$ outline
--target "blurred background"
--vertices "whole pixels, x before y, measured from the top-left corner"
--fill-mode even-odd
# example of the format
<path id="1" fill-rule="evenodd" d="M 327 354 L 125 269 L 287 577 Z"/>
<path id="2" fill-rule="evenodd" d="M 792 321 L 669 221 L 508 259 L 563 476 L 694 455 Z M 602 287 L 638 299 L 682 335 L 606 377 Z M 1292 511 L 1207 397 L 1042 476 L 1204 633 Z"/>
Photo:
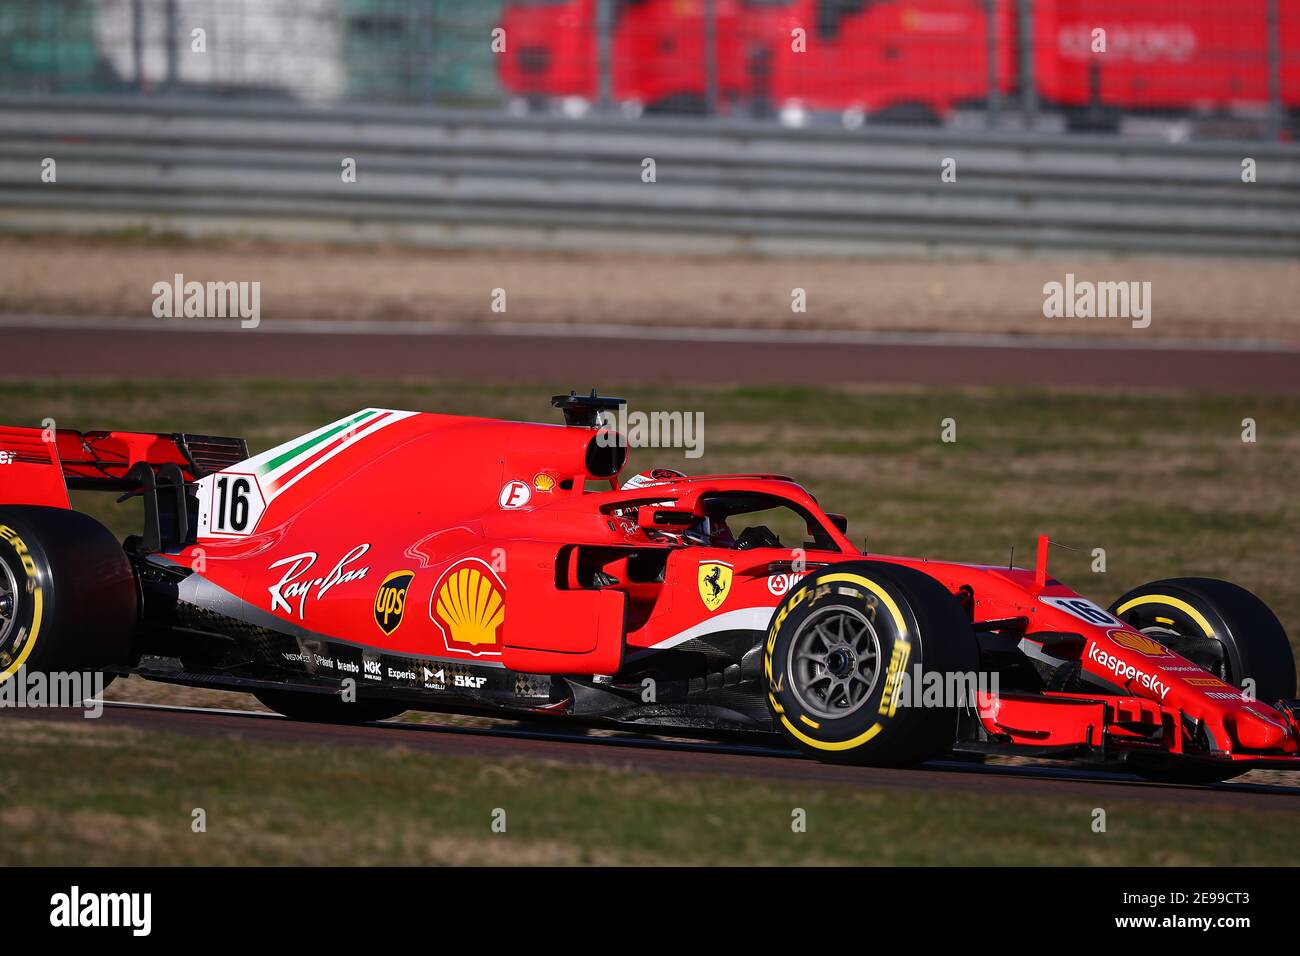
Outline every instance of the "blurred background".
<path id="1" fill-rule="evenodd" d="M 618 249 L 739 255 L 930 255 L 937 250 L 1077 251 L 1283 257 L 1300 256 L 1300 0 L 702 0 L 9 0 L 0 7 L 0 230 L 125 230 L 465 248 Z M 1260 282 L 1239 283 L 1247 302 Z M 346 159 L 358 175 L 340 176 Z"/>
<path id="2" fill-rule="evenodd" d="M 7 92 L 186 94 L 228 97 L 271 96 L 289 100 L 456 105 L 581 115 L 595 111 L 771 118 L 787 125 L 900 122 L 1008 128 L 1155 129 L 1171 136 L 1212 135 L 1291 136 L 1300 112 L 1300 2 L 1289 0 L 943 0 L 257 0 L 9 0 L 0 11 L 0 81 Z M 206 31 L 207 53 L 193 54 L 193 28 Z M 494 52 L 488 37 L 499 26 L 506 33 Z"/>

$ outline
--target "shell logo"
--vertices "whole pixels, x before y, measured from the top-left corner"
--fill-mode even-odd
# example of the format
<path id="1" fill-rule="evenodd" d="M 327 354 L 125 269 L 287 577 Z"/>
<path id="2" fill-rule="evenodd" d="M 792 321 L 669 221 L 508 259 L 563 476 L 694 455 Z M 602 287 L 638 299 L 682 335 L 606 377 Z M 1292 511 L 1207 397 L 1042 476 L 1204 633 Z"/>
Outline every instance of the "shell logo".
<path id="1" fill-rule="evenodd" d="M 1169 653 L 1165 647 L 1153 639 L 1135 631 L 1117 629 L 1113 629 L 1108 632 L 1108 636 L 1117 644 L 1128 649 L 1150 656 L 1167 656 Z"/>
<path id="2" fill-rule="evenodd" d="M 505 612 L 505 587 L 496 573 L 487 563 L 479 559 L 466 559 L 448 570 L 435 588 L 430 607 L 430 616 L 442 631 L 447 649 L 467 652 L 474 655 L 500 654 L 500 634 Z"/>
<path id="3" fill-rule="evenodd" d="M 554 477 L 541 471 L 533 479 L 533 487 L 540 492 L 550 492 L 554 489 L 556 482 Z"/>

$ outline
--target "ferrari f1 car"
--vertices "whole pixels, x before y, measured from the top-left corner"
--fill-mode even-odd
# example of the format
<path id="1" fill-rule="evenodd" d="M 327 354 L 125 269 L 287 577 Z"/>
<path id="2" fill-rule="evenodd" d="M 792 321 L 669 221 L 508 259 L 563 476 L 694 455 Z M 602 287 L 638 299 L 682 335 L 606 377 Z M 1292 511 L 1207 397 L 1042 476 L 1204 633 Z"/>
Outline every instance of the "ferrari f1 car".
<path id="1" fill-rule="evenodd" d="M 627 444 L 604 423 L 619 401 L 593 395 L 556 396 L 566 423 L 549 425 L 368 408 L 250 458 L 244 440 L 200 435 L 0 428 L 0 680 L 26 669 L 86 670 L 248 693 L 291 719 L 377 721 L 410 709 L 573 721 L 687 736 L 777 734 L 818 759 L 879 765 L 908 764 L 951 753 L 1023 755 L 1124 765 L 1152 778 L 1213 781 L 1260 767 L 1300 768 L 1300 735 L 1293 654 L 1280 622 L 1255 595 L 1219 579 L 1175 578 L 1138 586 L 1104 609 L 1048 575 L 1046 539 L 1031 570 L 867 554 L 852 545 L 844 523 L 791 478 L 768 474 L 693 476 L 653 470 L 621 484 Z M 143 531 L 120 542 L 102 525 L 70 507 L 68 489 L 100 489 L 143 499 Z"/>

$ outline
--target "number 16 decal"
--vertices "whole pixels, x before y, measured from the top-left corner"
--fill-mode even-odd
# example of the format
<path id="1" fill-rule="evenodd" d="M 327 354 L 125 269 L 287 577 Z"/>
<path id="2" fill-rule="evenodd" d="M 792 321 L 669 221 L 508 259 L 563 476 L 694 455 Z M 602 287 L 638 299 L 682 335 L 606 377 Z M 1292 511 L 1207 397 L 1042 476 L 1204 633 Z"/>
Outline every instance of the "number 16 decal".
<path id="1" fill-rule="evenodd" d="M 255 475 L 224 472 L 204 479 L 203 483 L 209 486 L 200 500 L 208 505 L 206 511 L 200 515 L 199 528 L 200 535 L 215 536 L 240 536 L 250 534 L 255 530 L 265 507 L 264 500 Z"/>
<path id="2" fill-rule="evenodd" d="M 1114 626 L 1122 623 L 1091 601 L 1080 597 L 1040 597 L 1043 602 L 1063 610 L 1088 623 L 1100 626 Z"/>

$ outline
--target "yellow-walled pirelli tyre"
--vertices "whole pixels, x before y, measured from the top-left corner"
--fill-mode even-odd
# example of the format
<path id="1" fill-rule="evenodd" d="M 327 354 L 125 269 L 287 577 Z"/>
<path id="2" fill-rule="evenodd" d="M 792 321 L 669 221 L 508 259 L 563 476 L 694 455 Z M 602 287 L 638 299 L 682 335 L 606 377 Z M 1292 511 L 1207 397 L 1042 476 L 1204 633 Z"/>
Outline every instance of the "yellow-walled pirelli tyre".
<path id="1" fill-rule="evenodd" d="M 1130 590 L 1111 605 L 1110 612 L 1165 645 L 1169 649 L 1216 673 L 1221 678 L 1240 689 L 1248 678 L 1254 682 L 1254 697 L 1267 704 L 1296 696 L 1295 660 L 1287 635 L 1273 612 L 1256 595 L 1230 582 L 1206 578 L 1177 578 L 1152 582 Z"/>
<path id="2" fill-rule="evenodd" d="M 775 609 L 764 648 L 764 673 L 769 707 L 776 727 L 805 752 L 821 760 L 883 766 L 913 764 L 949 752 L 955 738 L 960 706 L 953 697 L 922 701 L 916 675 L 945 675 L 944 686 L 956 686 L 946 675 L 973 675 L 978 665 L 977 644 L 970 624 L 953 595 L 927 574 L 897 565 L 867 560 L 834 565 L 807 576 Z"/>
<path id="3" fill-rule="evenodd" d="M 1110 612 L 1179 654 L 1204 667 L 1235 687 L 1244 687 L 1248 678 L 1254 681 L 1254 697 L 1268 704 L 1296 695 L 1295 661 L 1286 633 L 1272 611 L 1254 594 L 1229 582 L 1205 578 L 1178 578 L 1152 582 L 1130 590 L 1111 605 Z M 1146 778 L 1165 782 L 1202 784 L 1228 780 L 1246 771 L 1235 766 L 1182 766 L 1157 763 L 1148 765 L 1136 760 L 1129 767 Z"/>
<path id="4" fill-rule="evenodd" d="M 35 506 L 0 506 L 0 681 L 8 680 L 22 668 L 29 672 L 83 671 L 130 663 L 138 619 L 138 592 L 134 574 L 120 543 L 101 524 L 83 514 L 65 509 Z"/>

